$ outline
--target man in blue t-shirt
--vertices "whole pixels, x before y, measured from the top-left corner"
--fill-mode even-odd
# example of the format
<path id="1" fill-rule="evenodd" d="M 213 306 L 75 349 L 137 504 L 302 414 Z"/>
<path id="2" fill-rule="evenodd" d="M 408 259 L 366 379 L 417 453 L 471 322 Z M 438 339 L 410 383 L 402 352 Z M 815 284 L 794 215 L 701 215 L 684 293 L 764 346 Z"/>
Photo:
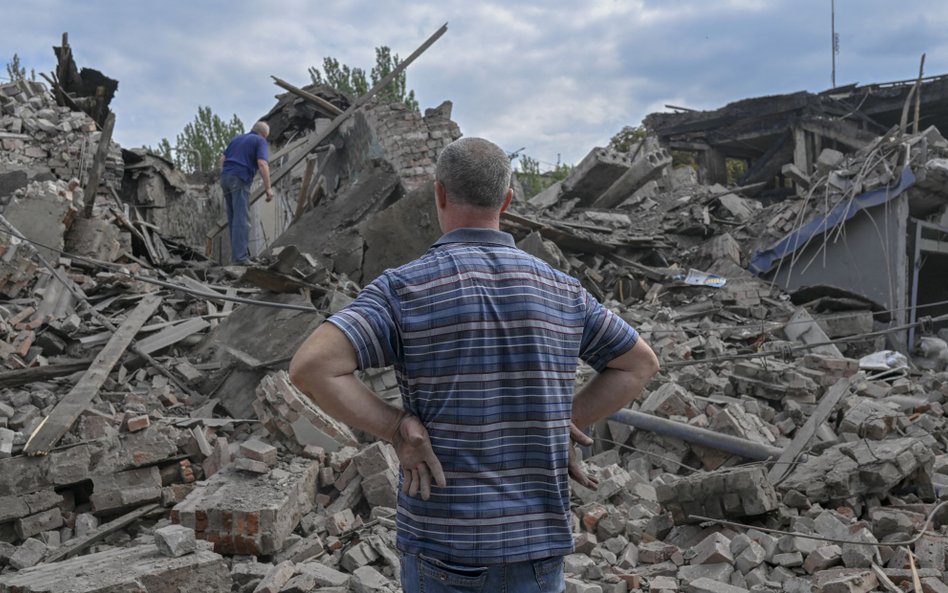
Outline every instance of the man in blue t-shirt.
<path id="1" fill-rule="evenodd" d="M 397 547 L 401 553 L 401 583 L 405 593 L 444 593 L 450 591 L 509 591 L 519 593 L 561 593 L 565 587 L 563 557 L 573 551 L 568 476 L 575 476 L 570 458 L 571 424 L 580 430 L 636 400 L 660 365 L 648 344 L 618 315 L 602 305 L 575 279 L 517 248 L 512 235 L 500 231 L 500 217 L 512 200 L 510 161 L 501 147 L 481 138 L 463 138 L 446 146 L 437 160 L 434 194 L 437 217 L 444 234 L 421 258 L 382 273 L 354 301 L 328 319 L 301 346 L 290 363 L 290 380 L 328 414 L 359 430 L 393 443 L 401 468 L 401 490 L 397 502 Z M 357 370 L 394 365 L 402 398 L 400 410 L 375 395 L 352 374 Z M 574 394 L 578 358 L 599 373 Z"/>
<path id="2" fill-rule="evenodd" d="M 239 265 L 248 265 L 250 256 L 249 249 L 249 231 L 250 227 L 249 206 L 250 187 L 258 169 L 263 180 L 268 202 L 273 199 L 268 163 L 268 145 L 266 139 L 269 133 L 269 124 L 259 120 L 253 126 L 250 132 L 235 137 L 228 145 L 220 159 L 221 175 L 220 181 L 224 196 L 230 237 L 233 262 Z"/>

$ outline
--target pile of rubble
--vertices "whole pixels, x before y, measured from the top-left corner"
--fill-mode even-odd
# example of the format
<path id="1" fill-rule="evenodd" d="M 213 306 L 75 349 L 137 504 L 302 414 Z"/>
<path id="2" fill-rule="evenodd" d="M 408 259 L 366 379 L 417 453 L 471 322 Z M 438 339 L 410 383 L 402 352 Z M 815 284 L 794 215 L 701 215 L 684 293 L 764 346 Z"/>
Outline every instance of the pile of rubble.
<path id="1" fill-rule="evenodd" d="M 0 513 L 0 591 L 85 591 L 398 592 L 395 520 L 398 463 L 392 449 L 328 418 L 289 382 L 285 366 L 303 339 L 385 268 L 419 255 L 438 234 L 431 187 L 434 156 L 461 132 L 450 119 L 450 102 L 423 115 L 376 102 L 346 114 L 352 102 L 337 92 L 313 86 L 283 94 L 271 114 L 275 162 L 288 165 L 277 192 L 294 198 L 285 229 L 250 269 L 218 266 L 198 253 L 219 212 L 210 207 L 180 225 L 175 200 L 202 190 L 156 156 L 111 145 L 91 218 L 78 211 L 85 201 L 70 179 L 85 179 L 96 144 L 96 125 L 87 115 L 56 106 L 38 84 L 0 85 L 0 142 L 13 142 L 0 160 Z M 894 591 L 907 584 L 927 593 L 945 592 L 947 513 L 940 502 L 948 485 L 948 371 L 937 295 L 919 293 L 935 314 L 923 324 L 895 297 L 821 283 L 796 286 L 784 270 L 812 245 L 835 257 L 830 235 L 859 220 L 835 212 L 901 212 L 943 226 L 948 198 L 944 175 L 948 146 L 934 127 L 911 135 L 895 128 L 850 151 L 821 150 L 810 167 L 792 162 L 772 204 L 757 197 L 757 184 L 699 183 L 701 168 L 678 167 L 660 135 L 648 137 L 625 154 L 597 147 L 559 184 L 515 205 L 502 221 L 524 250 L 581 279 L 585 287 L 639 330 L 664 363 L 642 400 L 597 425 L 585 463 L 600 482 L 595 491 L 573 484 L 572 518 L 576 551 L 565 560 L 568 592 L 680 591 L 690 593 Z M 393 369 L 380 369 L 360 377 L 382 398 L 400 402 Z M 920 354 L 907 348 L 910 330 L 927 345 Z"/>

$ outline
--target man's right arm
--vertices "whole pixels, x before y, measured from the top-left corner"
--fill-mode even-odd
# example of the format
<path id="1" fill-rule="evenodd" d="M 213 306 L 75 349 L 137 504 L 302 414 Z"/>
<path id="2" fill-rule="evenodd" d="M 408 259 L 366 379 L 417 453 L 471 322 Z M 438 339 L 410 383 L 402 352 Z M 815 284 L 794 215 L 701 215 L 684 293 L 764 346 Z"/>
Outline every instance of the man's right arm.
<path id="1" fill-rule="evenodd" d="M 610 361 L 603 370 L 591 379 L 574 397 L 572 411 L 572 421 L 578 428 L 583 429 L 603 418 L 625 407 L 631 402 L 640 398 L 645 385 L 659 371 L 659 363 L 655 354 L 640 336 L 632 348 Z"/>

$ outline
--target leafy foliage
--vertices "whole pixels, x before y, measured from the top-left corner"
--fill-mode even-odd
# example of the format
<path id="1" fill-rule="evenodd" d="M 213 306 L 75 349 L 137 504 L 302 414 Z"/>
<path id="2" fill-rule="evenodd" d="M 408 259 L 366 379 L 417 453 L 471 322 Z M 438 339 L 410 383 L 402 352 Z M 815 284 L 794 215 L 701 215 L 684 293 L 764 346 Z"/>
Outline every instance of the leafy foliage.
<path id="1" fill-rule="evenodd" d="M 563 163 L 557 165 L 550 171 L 541 173 L 539 161 L 526 155 L 519 156 L 519 169 L 515 173 L 523 188 L 525 196 L 529 198 L 539 193 L 553 184 L 566 178 L 572 168 L 571 166 Z"/>
<path id="2" fill-rule="evenodd" d="M 399 55 L 392 53 L 388 46 L 375 47 L 376 61 L 375 65 L 371 70 L 367 79 L 365 69 L 341 64 L 336 58 L 328 57 L 323 60 L 322 71 L 315 67 L 309 67 L 308 72 L 314 84 L 325 84 L 354 96 L 362 96 L 373 86 L 390 74 L 400 63 Z M 413 90 L 408 90 L 406 72 L 402 71 L 392 82 L 379 92 L 378 97 L 383 102 L 400 102 L 416 112 L 420 109 Z"/>
<path id="3" fill-rule="evenodd" d="M 645 139 L 647 133 L 644 127 L 640 125 L 635 127 L 629 126 L 624 127 L 610 139 L 609 147 L 620 152 L 628 152 L 639 142 Z"/>
<path id="4" fill-rule="evenodd" d="M 6 66 L 7 78 L 11 81 L 27 80 L 27 75 L 26 68 L 21 65 L 19 57 L 15 52 L 10 62 L 8 62 Z M 30 81 L 35 82 L 36 78 L 35 70 L 31 68 L 29 79 Z"/>
<path id="5" fill-rule="evenodd" d="M 219 159 L 229 143 L 234 137 L 244 132 L 244 125 L 235 113 L 228 123 L 212 112 L 210 106 L 199 106 L 197 114 L 192 122 L 186 125 L 184 129 L 176 138 L 176 142 L 173 148 L 168 138 L 162 138 L 156 149 L 149 150 L 173 161 L 178 168 L 187 173 L 215 171 L 219 164 Z"/>

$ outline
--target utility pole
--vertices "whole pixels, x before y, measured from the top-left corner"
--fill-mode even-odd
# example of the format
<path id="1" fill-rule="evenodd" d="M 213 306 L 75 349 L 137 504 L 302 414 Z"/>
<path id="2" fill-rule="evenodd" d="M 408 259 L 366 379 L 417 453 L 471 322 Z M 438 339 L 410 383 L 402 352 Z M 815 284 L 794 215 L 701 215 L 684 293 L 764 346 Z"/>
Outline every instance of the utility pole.
<path id="1" fill-rule="evenodd" d="M 832 87 L 836 89 L 836 56 L 839 47 L 837 35 L 835 31 L 835 0 L 831 0 L 831 42 L 832 64 Z"/>

